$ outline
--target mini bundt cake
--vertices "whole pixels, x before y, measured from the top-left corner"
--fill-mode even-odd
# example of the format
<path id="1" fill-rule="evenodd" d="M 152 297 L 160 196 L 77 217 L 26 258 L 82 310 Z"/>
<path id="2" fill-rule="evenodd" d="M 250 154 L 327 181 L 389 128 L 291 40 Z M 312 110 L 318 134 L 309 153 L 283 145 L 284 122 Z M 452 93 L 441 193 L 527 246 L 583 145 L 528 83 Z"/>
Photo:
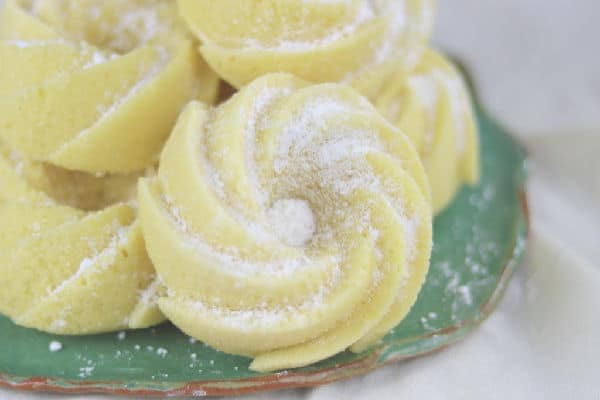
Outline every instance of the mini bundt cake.
<path id="1" fill-rule="evenodd" d="M 265 371 L 308 365 L 349 348 L 359 351 L 374 343 L 404 318 L 415 301 L 428 270 L 432 241 L 432 219 L 429 189 L 423 166 L 410 140 L 378 113 L 368 100 L 346 85 L 330 84 L 313 85 L 287 74 L 272 74 L 257 79 L 216 109 L 209 109 L 200 103 L 191 103 L 183 112 L 163 152 L 157 177 L 140 180 L 139 197 L 140 217 L 148 252 L 167 291 L 158 299 L 162 312 L 183 331 L 225 352 L 253 357 L 252 370 Z"/>
<path id="2" fill-rule="evenodd" d="M 210 103 L 215 99 L 219 80 L 195 50 L 195 45 L 178 15 L 176 4 L 168 0 L 7 0 L 0 12 L 0 88 L 0 139 L 29 159 L 43 161 L 69 169 L 94 173 L 128 173 L 143 169 L 155 163 L 167 137 L 182 107 L 194 97 Z"/>
<path id="3" fill-rule="evenodd" d="M 401 70 L 375 98 L 375 104 L 381 113 L 398 126 L 411 138 L 422 158 L 431 186 L 434 214 L 438 214 L 448 206 L 464 183 L 473 184 L 478 181 L 480 164 L 478 130 L 468 90 L 459 72 L 454 65 L 440 53 L 430 49 L 424 54 L 418 66 L 408 73 Z"/>
<path id="4" fill-rule="evenodd" d="M 345 1 L 295 0 L 242 1 L 236 0 L 178 0 L 182 16 L 202 43 L 200 50 L 207 61 L 219 75 L 234 86 L 239 87 L 266 73 L 288 72 L 312 82 L 342 82 L 350 84 L 369 97 L 376 93 L 394 71 L 399 68 L 409 69 L 416 65 L 431 33 L 435 6 L 435 0 L 351 0 Z"/>
<path id="5" fill-rule="evenodd" d="M 146 252 L 134 205 L 137 176 L 115 177 L 96 177 L 72 172 L 26 160 L 0 144 L 0 218 L 2 225 L 0 232 L 0 273 L 2 280 L 0 295 L 0 312 L 10 317 L 17 324 L 59 334 L 86 334 L 153 325 L 164 320 L 156 305 L 144 300 L 144 293 L 151 289 L 156 274 Z"/>

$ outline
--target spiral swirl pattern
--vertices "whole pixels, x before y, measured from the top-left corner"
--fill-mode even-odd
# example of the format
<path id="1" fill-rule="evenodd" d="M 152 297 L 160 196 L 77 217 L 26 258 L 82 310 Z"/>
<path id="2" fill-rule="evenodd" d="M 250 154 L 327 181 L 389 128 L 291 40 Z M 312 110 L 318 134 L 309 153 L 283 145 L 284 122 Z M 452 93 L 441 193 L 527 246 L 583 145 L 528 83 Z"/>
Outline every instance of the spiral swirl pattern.
<path id="1" fill-rule="evenodd" d="M 475 184 L 479 178 L 479 154 L 478 131 L 468 90 L 459 72 L 454 65 L 439 52 L 430 49 L 425 52 L 419 65 L 409 73 L 400 71 L 376 97 L 374 103 L 382 114 L 408 134 L 421 155 L 431 186 L 434 214 L 440 213 L 450 203 L 463 183 Z"/>
<path id="2" fill-rule="evenodd" d="M 316 0 L 272 0 L 257 2 L 243 2 L 236 0 L 178 0 L 182 15 L 202 42 L 200 50 L 207 61 L 221 76 L 235 87 L 239 87 L 264 74 L 275 72 L 289 72 L 312 82 L 339 82 L 350 83 L 369 97 L 378 90 L 396 67 L 410 68 L 417 63 L 431 32 L 435 4 L 435 0 L 338 0 L 334 1 Z"/>
<path id="3" fill-rule="evenodd" d="M 148 258 L 134 207 L 119 201 L 131 201 L 138 175 L 97 178 L 25 160 L 0 143 L 0 246 L 0 312 L 12 318 L 17 324 L 59 334 L 85 334 L 118 330 L 123 328 L 149 326 L 165 320 L 153 305 L 145 303 L 141 294 L 151 286 L 155 276 L 152 264 Z M 57 201 L 66 199 L 67 192 L 70 207 Z M 83 206 L 97 211 L 82 211 Z M 68 188 L 81 190 L 72 193 Z"/>
<path id="4" fill-rule="evenodd" d="M 140 218 L 149 254 L 168 292 L 158 300 L 164 314 L 186 333 L 228 353 L 255 357 L 251 369 L 262 371 L 304 366 L 350 348 L 359 351 L 371 345 L 402 320 L 414 303 L 428 269 L 432 237 L 429 190 L 423 167 L 415 150 L 405 135 L 379 115 L 369 101 L 347 86 L 331 84 L 313 86 L 288 74 L 273 74 L 259 78 L 216 109 L 210 110 L 199 103 L 191 103 L 183 112 L 163 152 L 157 178 L 141 180 L 139 188 Z"/>
<path id="5" fill-rule="evenodd" d="M 140 170 L 154 163 L 182 107 L 193 97 L 212 103 L 216 95 L 218 78 L 202 61 L 178 16 L 176 3 L 166 0 L 7 0 L 0 13 L 0 138 L 28 158 L 47 162 L 69 169 L 95 173 L 100 172 L 125 173 Z"/>

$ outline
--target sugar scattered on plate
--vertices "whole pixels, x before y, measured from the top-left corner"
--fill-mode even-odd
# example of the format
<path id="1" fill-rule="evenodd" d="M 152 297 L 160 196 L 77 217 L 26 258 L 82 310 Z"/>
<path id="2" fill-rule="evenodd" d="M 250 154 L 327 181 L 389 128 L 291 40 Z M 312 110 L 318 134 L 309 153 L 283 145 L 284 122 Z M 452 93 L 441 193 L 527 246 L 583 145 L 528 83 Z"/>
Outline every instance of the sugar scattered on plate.
<path id="1" fill-rule="evenodd" d="M 79 374 L 77 375 L 81 378 L 83 378 L 90 377 L 93 373 L 95 369 L 95 366 L 91 365 L 90 366 L 82 367 L 79 370 Z"/>
<path id="2" fill-rule="evenodd" d="M 57 341 L 51 341 L 49 344 L 49 351 L 52 352 L 57 352 L 61 350 L 62 350 L 63 346 L 61 342 Z"/>
<path id="3" fill-rule="evenodd" d="M 168 353 L 168 350 L 164 348 L 160 347 L 156 350 L 157 355 L 158 355 L 164 358 Z"/>

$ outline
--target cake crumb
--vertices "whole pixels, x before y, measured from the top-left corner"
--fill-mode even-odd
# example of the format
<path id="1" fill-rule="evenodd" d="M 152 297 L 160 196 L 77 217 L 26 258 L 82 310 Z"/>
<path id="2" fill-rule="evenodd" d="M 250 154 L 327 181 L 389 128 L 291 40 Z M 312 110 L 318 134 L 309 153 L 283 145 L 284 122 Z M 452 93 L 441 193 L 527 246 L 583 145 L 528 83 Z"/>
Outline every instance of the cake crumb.
<path id="1" fill-rule="evenodd" d="M 122 331 L 117 334 L 118 341 L 119 340 L 124 340 L 126 336 L 126 332 Z"/>

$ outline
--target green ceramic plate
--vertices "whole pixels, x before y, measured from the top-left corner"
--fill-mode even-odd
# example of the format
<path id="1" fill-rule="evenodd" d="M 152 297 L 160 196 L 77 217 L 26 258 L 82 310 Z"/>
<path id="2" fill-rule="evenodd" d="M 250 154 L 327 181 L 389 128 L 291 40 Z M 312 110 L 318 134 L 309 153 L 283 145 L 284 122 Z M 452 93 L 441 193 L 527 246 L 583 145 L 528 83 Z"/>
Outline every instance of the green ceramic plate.
<path id="1" fill-rule="evenodd" d="M 477 327 L 491 312 L 499 301 L 523 252 L 527 231 L 527 209 L 524 190 L 525 172 L 525 157 L 522 148 L 477 106 L 483 158 L 483 174 L 480 186 L 464 189 L 449 209 L 435 220 L 435 243 L 430 271 L 425 285 L 416 304 L 407 318 L 384 338 L 378 346 L 362 354 L 345 353 L 307 368 L 273 374 L 259 374 L 248 370 L 249 359 L 224 354 L 192 340 L 169 324 L 146 330 L 82 337 L 58 337 L 16 326 L 0 316 L 0 385 L 19 389 L 85 393 L 104 392 L 126 395 L 226 395 L 283 388 L 313 386 L 361 374 L 387 363 L 426 354 L 452 344 Z M 63 350 L 49 352 L 50 341 L 60 341 Z"/>

